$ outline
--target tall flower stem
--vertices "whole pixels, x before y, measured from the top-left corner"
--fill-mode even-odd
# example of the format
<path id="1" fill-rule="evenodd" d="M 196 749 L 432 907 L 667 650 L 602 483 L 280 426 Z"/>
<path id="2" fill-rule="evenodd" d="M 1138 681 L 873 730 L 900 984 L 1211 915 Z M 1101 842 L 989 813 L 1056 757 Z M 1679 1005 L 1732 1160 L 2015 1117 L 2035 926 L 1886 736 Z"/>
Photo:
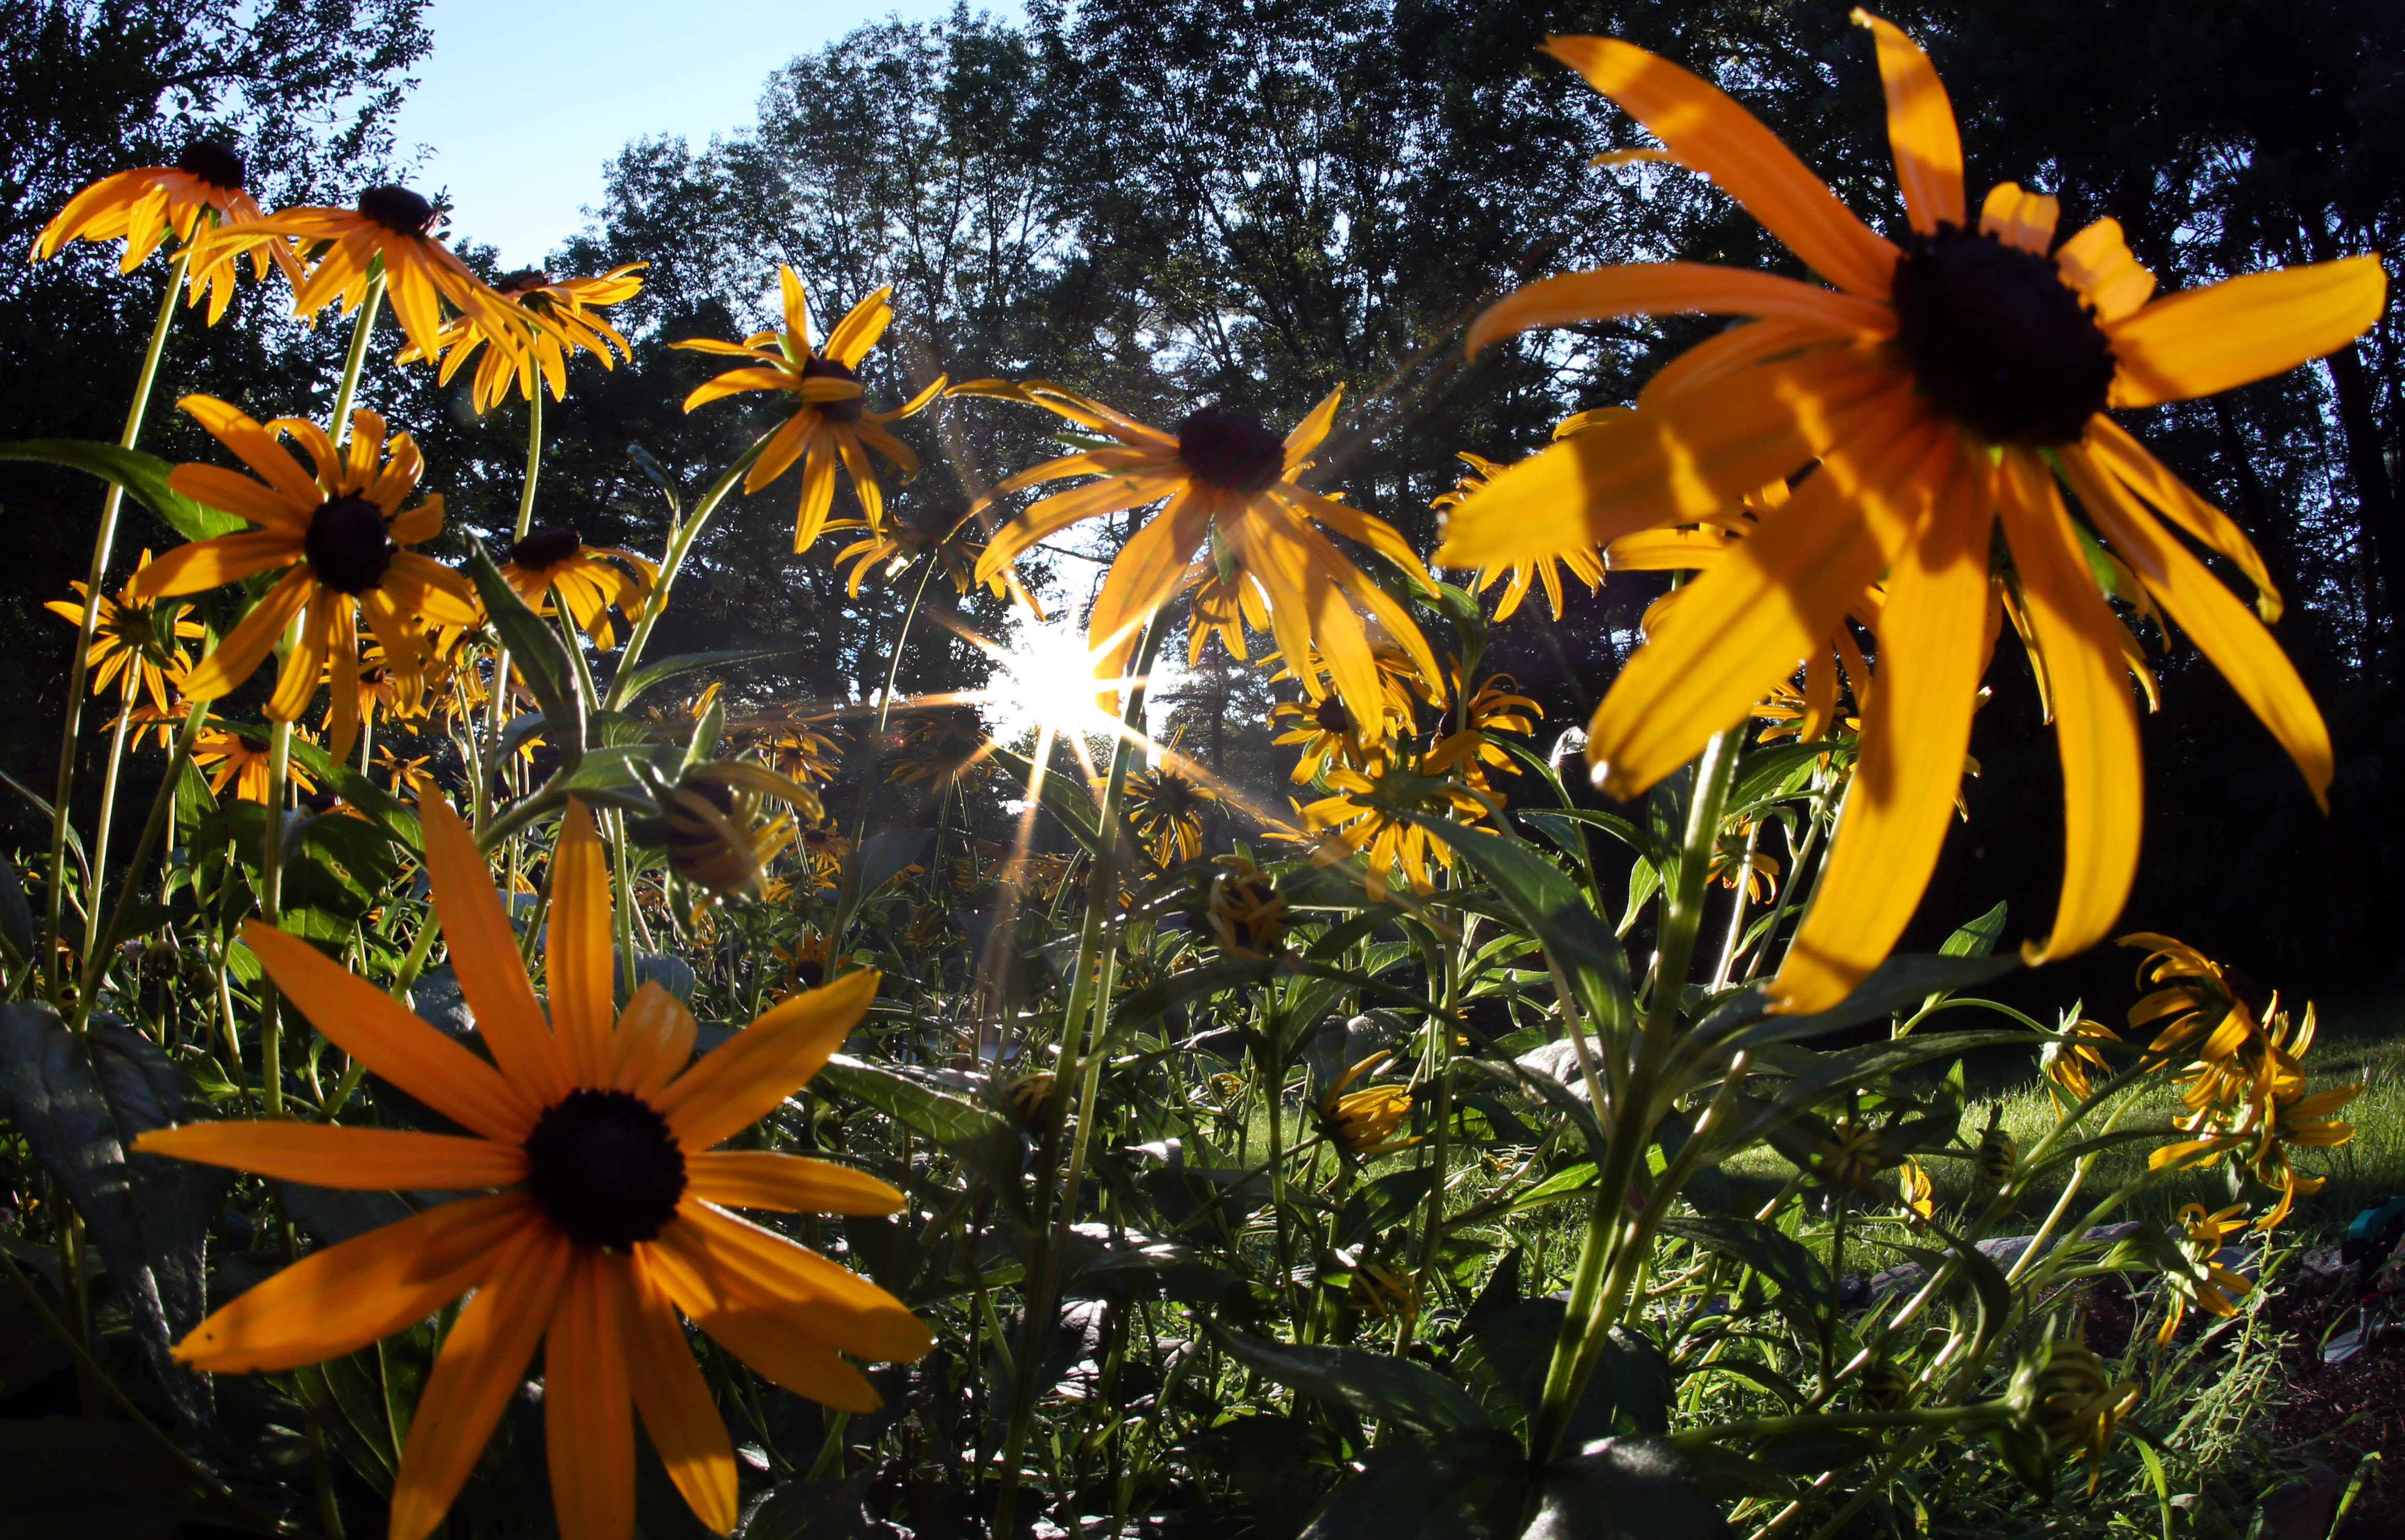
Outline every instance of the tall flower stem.
<path id="1" fill-rule="evenodd" d="M 621 655 L 605 708 L 623 711 L 629 703 L 628 693 L 653 631 L 667 605 L 676 578 L 692 547 L 738 481 L 760 456 L 771 434 L 763 433 L 720 476 L 706 492 L 692 514 L 672 525 L 656 581 Z"/>
<path id="2" fill-rule="evenodd" d="M 874 728 L 866 745 L 847 852 L 836 903 L 834 925 L 827 938 L 830 962 L 847 932 L 853 907 L 861 896 L 857 890 L 861 842 L 874 786 L 907 637 L 938 561 L 932 551 L 922 559 L 920 578 L 910 601 L 901 615 Z"/>
<path id="3" fill-rule="evenodd" d="M 1660 942 L 1646 1003 L 1644 1025 L 1649 1032 L 1667 1032 L 1677 1021 L 1702 915 L 1704 891 L 1721 818 L 1734 776 L 1743 733 L 1742 722 L 1712 739 L 1696 763 L 1682 856 L 1676 884 L 1667 900 L 1662 918 Z"/>
<path id="4" fill-rule="evenodd" d="M 528 533 L 535 501 L 544 432 L 543 387 L 538 377 L 528 399 L 529 412 L 527 465 L 513 539 L 524 540 Z"/>
<path id="5" fill-rule="evenodd" d="M 63 931 L 65 858 L 85 691 L 89 676 L 89 657 L 124 494 L 122 486 L 112 482 L 105 496 L 89 567 L 83 618 L 70 664 L 66 712 L 54 794 L 44 967 L 47 992 L 55 1000 L 59 986 L 57 944 Z M 188 249 L 175 256 L 120 436 L 120 446 L 131 450 L 136 444 L 189 263 Z M 96 909 L 97 893 L 90 902 Z"/>
<path id="6" fill-rule="evenodd" d="M 1039 1186 L 1034 1222 L 1045 1239 L 1034 1270 L 1037 1285 L 1028 1297 L 1017 1362 L 1032 1371 L 1014 1378 L 1004 1456 L 1004 1484 L 997 1503 L 995 1533 L 1009 1535 L 1015 1519 L 1020 1465 L 1023 1459 L 1034 1399 L 1032 1366 L 1041 1363 L 1058 1295 L 1068 1228 L 1074 1223 L 1098 1094 L 1119 931 L 1105 922 L 1118 897 L 1119 833 L 1126 783 L 1136 743 L 1142 736 L 1147 679 L 1167 628 L 1158 610 L 1147 623 L 1127 691 L 1120 733 L 1115 742 L 1098 817 L 1096 847 L 1062 1027 L 1062 1060 L 1048 1108 L 1047 1144 L 1057 1149 L 1067 1105 L 1059 1088 L 1076 1083 L 1078 1107 L 1058 1201 Z"/>
<path id="7" fill-rule="evenodd" d="M 329 431 L 337 446 L 346 441 L 349 413 L 363 370 L 368 344 L 386 293 L 387 278 L 380 259 L 370 279 L 367 292 L 359 309 L 329 425 Z"/>
<path id="8" fill-rule="evenodd" d="M 124 746 L 130 723 L 131 695 L 123 698 L 111 735 L 109 756 L 104 780 L 100 812 L 91 861 L 92 902 L 86 918 L 83 959 L 88 968 L 105 927 L 99 899 L 105 890 L 115 804 L 124 756 Z"/>
<path id="9" fill-rule="evenodd" d="M 108 923 L 101 933 L 99 945 L 87 955 L 83 980 L 74 1018 L 75 1028 L 79 1032 L 91 1011 L 99 975 L 105 971 L 108 950 L 118 939 L 117 923 L 134 903 L 146 865 L 173 820 L 176 791 L 192 745 L 208 716 L 207 703 L 196 701 L 187 704 L 187 713 L 168 757 L 168 763 L 145 826 L 124 874 L 116 905 L 108 911 Z"/>

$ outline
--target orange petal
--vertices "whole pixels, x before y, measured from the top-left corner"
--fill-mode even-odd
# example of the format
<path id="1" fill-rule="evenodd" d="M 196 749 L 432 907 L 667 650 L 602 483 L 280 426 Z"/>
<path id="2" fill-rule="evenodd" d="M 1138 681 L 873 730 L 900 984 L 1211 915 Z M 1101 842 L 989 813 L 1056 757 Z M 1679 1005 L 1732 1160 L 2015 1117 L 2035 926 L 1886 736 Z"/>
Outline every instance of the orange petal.
<path id="1" fill-rule="evenodd" d="M 2083 950 L 2106 935 L 2126 899 L 2136 868 L 2143 825 L 2143 780 L 2136 713 L 2120 651 L 2121 629 L 2103 599 L 2051 475 L 2042 462 L 2026 451 L 2007 451 L 2001 469 L 1999 504 L 2005 536 L 2020 578 L 2034 647 L 2041 655 L 2054 709 L 2065 796 L 2065 871 L 2053 933 L 2032 963 Z"/>
<path id="2" fill-rule="evenodd" d="M 2160 300 L 2105 328 L 2119 366 L 2110 395 L 2110 406 L 2128 409 L 2205 396 L 2279 373 L 2343 346 L 2376 322 L 2385 304 L 2385 274 L 2379 258 L 2365 256 L 2233 278 Z"/>
<path id="3" fill-rule="evenodd" d="M 539 1220 L 531 1200 L 521 1194 L 499 1194 L 447 1203 L 311 1254 L 219 1308 L 175 1348 L 175 1356 L 194 1368 L 224 1373 L 284 1370 L 341 1356 L 421 1321 L 487 1276 L 499 1249 Z"/>
<path id="4" fill-rule="evenodd" d="M 1983 203 L 1980 230 L 2006 245 L 2041 257 L 2046 255 L 2059 217 L 2059 202 L 2051 196 L 2028 192 L 2009 181 L 1991 189 Z"/>
<path id="5" fill-rule="evenodd" d="M 546 934 L 546 975 L 554 1036 L 572 1085 L 599 1088 L 612 1085 L 612 1036 L 613 1016 L 612 895 L 606 859 L 589 811 L 571 797 L 554 850 L 551 881 L 553 906 Z"/>
<path id="6" fill-rule="evenodd" d="M 429 788 L 420 796 L 419 815 L 433 897 L 451 960 L 475 1018 L 477 1029 L 502 1073 L 540 1107 L 560 1100 L 570 1087 L 563 1061 L 526 975 L 516 938 L 472 834 L 439 793 Z"/>
<path id="7" fill-rule="evenodd" d="M 731 1532 L 738 1517 L 736 1461 L 722 1416 L 695 1360 L 668 1296 L 654 1278 L 646 1260 L 654 1247 L 637 1246 L 626 1273 L 626 1345 L 632 1395 L 661 1461 L 698 1520 L 722 1536 Z"/>
<path id="8" fill-rule="evenodd" d="M 798 379 L 783 369 L 760 367 L 732 370 L 719 375 L 694 389 L 683 401 L 682 410 L 690 413 L 701 405 L 737 394 L 756 390 L 789 390 L 797 387 Z"/>
<path id="9" fill-rule="evenodd" d="M 2184 630 L 2292 756 L 2324 810 L 2332 772 L 2332 749 L 2326 724 L 2303 682 L 2271 635 L 2208 569 L 2166 532 L 2081 446 L 2061 448 L 2060 460 L 2093 524 L 2175 623 Z"/>
<path id="10" fill-rule="evenodd" d="M 389 1540 L 424 1540 L 438 1525 L 474 1464 L 501 1414 L 526 1377 L 526 1371 L 556 1311 L 567 1277 L 574 1247 L 546 1224 L 528 1227 L 494 1258 L 491 1275 L 461 1311 L 443 1345 L 415 1408 L 392 1498 Z"/>
<path id="11" fill-rule="evenodd" d="M 1286 472 L 1291 474 L 1322 442 L 1329 430 L 1343 392 L 1343 385 L 1340 384 L 1328 394 L 1287 436 L 1284 442 L 1283 467 Z"/>
<path id="12" fill-rule="evenodd" d="M 1137 469 L 1059 493 L 1040 500 L 993 534 L 975 570 L 980 582 L 1003 568 L 1032 545 L 1058 530 L 1081 520 L 1146 505 L 1166 497 L 1188 479 L 1183 465 L 1174 464 Z"/>
<path id="13" fill-rule="evenodd" d="M 1764 517 L 1760 532 L 1742 541 L 1681 593 L 1676 609 L 1624 667 L 1591 722 L 1588 753 L 1599 784 L 1616 798 L 1633 797 L 1691 758 L 1710 735 L 1743 719 L 1752 705 L 1818 648 L 1927 513 L 1933 481 L 1951 460 L 1951 436 L 1928 418 L 1912 396 L 1892 392 L 1852 438 L 1832 449 L 1786 506 Z"/>
<path id="14" fill-rule="evenodd" d="M 441 1033 L 379 990 L 340 967 L 302 939 L 254 920 L 244 923 L 244 938 L 289 1001 L 328 1039 L 403 1091 L 488 1139 L 517 1145 L 531 1131 L 538 1115 L 538 1105 L 475 1055 Z"/>
<path id="15" fill-rule="evenodd" d="M 934 1336 L 901 1302 L 867 1280 L 775 1234 L 688 1197 L 650 1249 L 660 1278 L 687 1314 L 714 1336 L 711 1315 L 738 1309 L 789 1317 L 801 1334 L 825 1347 L 872 1360 L 914 1361 L 931 1349 Z"/>
<path id="16" fill-rule="evenodd" d="M 504 1186 L 525 1180 L 527 1159 L 521 1146 L 483 1139 L 403 1130 L 274 1121 L 226 1121 L 145 1131 L 134 1142 L 135 1151 L 234 1169 L 319 1186 L 362 1190 L 457 1190 Z"/>
<path id="17" fill-rule="evenodd" d="M 286 530 L 257 530 L 218 537 L 170 549 L 139 571 L 128 585 L 130 596 L 139 600 L 198 593 L 302 560 L 304 553 L 301 539 Z"/>
<path id="18" fill-rule="evenodd" d="M 880 337 L 892 321 L 891 285 L 868 294 L 849 312 L 829 335 L 823 352 L 827 358 L 855 369 L 865 353 Z"/>
<path id="19" fill-rule="evenodd" d="M 1610 542 L 1634 531 L 1695 521 L 1730 506 L 1745 494 L 1789 474 L 1852 433 L 1859 418 L 1897 398 L 1904 377 L 1871 349 L 1821 352 L 1750 370 L 1718 385 L 1592 428 L 1505 469 L 1450 511 L 1435 563 L 1446 567 L 1488 567 Z"/>
<path id="20" fill-rule="evenodd" d="M 2110 324 L 2137 312 L 2151 297 L 2157 285 L 2154 275 L 2137 262 L 2127 245 L 2121 227 L 2111 217 L 2096 220 L 2061 244 L 2053 256 L 2062 280 L 2081 293 L 2100 322 Z"/>
<path id="21" fill-rule="evenodd" d="M 689 1189 L 698 1200 L 724 1206 L 777 1211 L 885 1215 L 905 1208 L 906 1197 L 893 1186 L 864 1172 L 831 1162 L 764 1151 L 707 1151 L 685 1156 Z"/>
<path id="22" fill-rule="evenodd" d="M 544 1342 L 544 1412 L 546 1450 L 556 1519 L 563 1540 L 624 1540 L 634 1532 L 635 1458 L 627 1343 L 627 1258 L 580 1246 Z"/>
<path id="23" fill-rule="evenodd" d="M 1543 50 L 1580 71 L 1591 84 L 1628 110 L 1685 165 L 1707 175 L 1822 276 L 1850 293 L 1886 300 L 1898 249 L 1865 227 L 1765 126 L 1717 88 L 1671 63 L 1619 39 L 1559 36 L 1549 39 Z"/>
<path id="24" fill-rule="evenodd" d="M 1969 474 L 1941 462 L 1920 467 L 1923 480 L 1948 479 L 1934 515 L 1893 564 L 1878 633 L 1883 659 L 1878 687 L 1864 713 L 1860 759 L 1812 904 L 1773 985 L 1781 1011 L 1810 1015 L 1837 1004 L 1887 954 L 1917 907 L 1942 846 L 1960 781 L 1982 662 L 1992 505 Z"/>
<path id="25" fill-rule="evenodd" d="M 1910 227 L 1921 235 L 1934 234 L 1941 223 L 1961 227 L 1966 224 L 1962 147 L 1956 121 L 1945 87 L 1925 54 L 1902 30 L 1859 7 L 1851 12 L 1853 21 L 1873 31 L 1887 106 L 1887 129 Z"/>
<path id="26" fill-rule="evenodd" d="M 229 449 L 296 509 L 312 509 L 325 498 L 316 483 L 260 424 L 230 403 L 196 393 L 178 399 L 177 405 Z"/>
<path id="27" fill-rule="evenodd" d="M 244 683 L 265 659 L 294 615 L 300 612 L 318 588 L 308 567 L 299 567 L 285 575 L 188 675 L 181 688 L 190 699 L 213 701 Z"/>
<path id="28" fill-rule="evenodd" d="M 704 1151 L 756 1122 L 813 1076 L 865 1013 L 880 982 L 881 973 L 867 969 L 793 997 L 755 1020 L 749 1028 L 701 1058 L 653 1099 L 687 1152 Z"/>
<path id="29" fill-rule="evenodd" d="M 1695 313 L 1783 318 L 1837 337 L 1886 338 L 1895 332 L 1895 315 L 1887 305 L 1783 277 L 1708 264 L 1672 261 L 1624 265 L 1559 275 L 1522 287 L 1481 314 L 1470 328 L 1464 346 L 1472 356 L 1498 338 L 1530 329 L 1565 326 L 1625 315 Z"/>
<path id="30" fill-rule="evenodd" d="M 1104 652 L 1097 667 L 1104 678 L 1116 678 L 1122 670 L 1146 620 L 1179 590 L 1187 567 L 1209 531 L 1213 507 L 1211 499 L 1191 487 L 1182 488 L 1127 541 L 1110 566 L 1089 619 L 1090 642 Z M 1115 702 L 1116 692 L 1108 692 L 1104 698 Z"/>
<path id="31" fill-rule="evenodd" d="M 2284 604 L 2262 558 L 2246 535 L 2218 509 L 2207 503 L 2149 453 L 2142 443 L 2101 413 L 2089 422 L 2085 446 L 2098 464 L 2187 533 L 2236 564 L 2257 589 L 2257 609 L 2267 624 L 2278 622 Z"/>
<path id="32" fill-rule="evenodd" d="M 688 1062 L 698 1028 L 690 1011 L 655 981 L 647 981 L 638 989 L 621 1014 L 612 1039 L 612 1085 L 651 1100 Z"/>

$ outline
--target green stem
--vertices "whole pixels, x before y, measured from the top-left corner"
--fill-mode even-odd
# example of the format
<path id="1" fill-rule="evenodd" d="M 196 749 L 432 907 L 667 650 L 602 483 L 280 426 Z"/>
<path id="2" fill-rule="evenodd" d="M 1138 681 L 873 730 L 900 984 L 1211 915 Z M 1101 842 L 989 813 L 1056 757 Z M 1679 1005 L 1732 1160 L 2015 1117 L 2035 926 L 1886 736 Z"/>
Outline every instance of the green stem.
<path id="1" fill-rule="evenodd" d="M 87 917 L 83 959 L 88 972 L 106 926 L 98 900 L 105 889 L 114 809 L 119 787 L 133 701 L 130 695 L 123 700 L 112 731 L 109 756 L 104 781 L 101 807 L 91 856 L 91 888 L 94 897 L 91 912 Z"/>
<path id="2" fill-rule="evenodd" d="M 705 494 L 694 513 L 672 529 L 657 578 L 620 659 L 605 708 L 623 711 L 628 704 L 626 692 L 632 685 L 650 636 L 668 602 L 675 578 L 693 545 L 724 498 L 765 449 L 769 434 L 764 434 L 729 466 Z"/>
<path id="3" fill-rule="evenodd" d="M 883 743 L 907 637 L 938 560 L 932 551 L 921 561 L 920 579 L 909 603 L 901 615 L 872 735 L 862 757 L 861 781 L 828 938 L 828 958 L 831 962 L 847 934 L 854 905 L 862 896 L 857 890 L 861 842 L 879 769 L 881 765 Z"/>
<path id="4" fill-rule="evenodd" d="M 1660 945 L 1652 975 L 1644 1024 L 1649 1033 L 1667 1034 L 1677 1023 L 1701 917 L 1703 894 L 1722 814 L 1736 768 L 1743 733 L 1742 723 L 1712 738 L 1696 763 L 1683 851 L 1677 882 L 1665 909 Z"/>
<path id="5" fill-rule="evenodd" d="M 526 472 L 513 533 L 513 540 L 524 540 L 528 533 L 535 502 L 544 430 L 543 387 L 539 374 L 528 399 L 529 414 Z"/>
<path id="6" fill-rule="evenodd" d="M 284 805 L 288 787 L 289 722 L 274 720 L 271 724 L 267 805 L 261 850 L 260 903 L 262 924 L 280 928 L 281 856 L 284 833 Z M 261 1013 L 261 1089 L 263 1109 L 270 1118 L 282 1115 L 280 996 L 272 977 L 262 977 L 260 984 Z"/>
<path id="7" fill-rule="evenodd" d="M 97 947 L 88 955 L 75 1017 L 75 1029 L 80 1031 L 90 1013 L 99 979 L 105 972 L 109 948 L 115 945 L 121 919 L 134 903 L 145 866 L 172 819 L 176 790 L 192 744 L 208 715 L 205 702 L 191 702 L 168 759 L 168 764 L 143 831 L 121 883 L 117 904 L 110 910 Z"/>
<path id="8" fill-rule="evenodd" d="M 57 944 L 63 927 L 64 869 L 82 712 L 89 674 L 89 660 L 124 493 L 121 484 L 110 483 L 89 564 L 83 617 L 70 664 L 66 710 L 52 811 L 51 847 L 49 864 L 48 923 L 43 944 L 46 992 L 55 1000 L 59 988 Z M 189 261 L 188 249 L 175 256 L 120 436 L 120 446 L 130 450 L 136 445 Z"/>
<path id="9" fill-rule="evenodd" d="M 369 287 L 355 319 L 353 333 L 331 415 L 329 429 L 334 443 L 339 447 L 347 440 L 349 413 L 362 371 L 370 337 L 387 290 L 387 276 L 379 260 L 369 283 Z"/>

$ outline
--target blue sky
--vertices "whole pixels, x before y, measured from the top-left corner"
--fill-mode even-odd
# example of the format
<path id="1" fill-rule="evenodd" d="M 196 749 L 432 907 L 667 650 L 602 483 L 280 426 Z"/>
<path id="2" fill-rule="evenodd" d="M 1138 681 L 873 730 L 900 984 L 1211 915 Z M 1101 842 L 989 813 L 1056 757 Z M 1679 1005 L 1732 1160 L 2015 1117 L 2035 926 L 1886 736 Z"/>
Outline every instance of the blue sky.
<path id="1" fill-rule="evenodd" d="M 696 144 L 752 122 L 759 91 L 770 70 L 865 22 L 894 14 L 911 21 L 948 15 L 950 0 L 683 0 L 639 5 L 632 0 L 436 0 L 429 11 L 435 45 L 396 124 L 401 153 L 427 152 L 412 184 L 429 195 L 446 186 L 453 201 L 453 237 L 498 246 L 504 269 L 533 266 L 586 222 L 582 209 L 601 201 L 603 164 L 635 136 L 662 133 L 686 136 Z"/>

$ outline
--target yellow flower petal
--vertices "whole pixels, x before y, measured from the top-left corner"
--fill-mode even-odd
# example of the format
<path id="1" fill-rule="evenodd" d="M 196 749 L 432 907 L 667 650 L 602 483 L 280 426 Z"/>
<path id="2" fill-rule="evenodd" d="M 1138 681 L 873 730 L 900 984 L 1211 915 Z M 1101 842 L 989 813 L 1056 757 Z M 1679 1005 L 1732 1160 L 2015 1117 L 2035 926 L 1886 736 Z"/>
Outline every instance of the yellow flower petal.
<path id="1" fill-rule="evenodd" d="M 805 991 L 775 1007 L 668 1085 L 653 1101 L 688 1153 L 705 1150 L 755 1122 L 781 1103 L 821 1069 L 874 998 L 882 975 L 872 970 L 848 974 L 819 989 Z"/>
<path id="2" fill-rule="evenodd" d="M 546 935 L 546 976 L 553 1032 L 572 1085 L 601 1088 L 612 1084 L 612 1034 L 613 1016 L 612 894 L 606 858 L 589 811 L 571 797 L 555 847 L 551 882 L 553 904 Z"/>
<path id="3" fill-rule="evenodd" d="M 2210 395 L 2278 373 L 2342 347 L 2377 321 L 2385 304 L 2385 274 L 2379 258 L 2366 256 L 2237 277 L 2164 298 L 2105 328 L 2119 366 L 2108 399 L 2114 408 L 2139 407 Z"/>
<path id="4" fill-rule="evenodd" d="M 2059 201 L 2051 196 L 2028 192 L 2009 181 L 1991 189 L 1983 204 L 1980 230 L 2003 243 L 2040 257 L 2046 255 L 2059 217 Z"/>
<path id="5" fill-rule="evenodd" d="M 635 1457 L 627 1353 L 626 1259 L 580 1246 L 544 1344 L 544 1411 L 546 1452 L 555 1515 L 560 1534 L 570 1540 L 626 1540 L 633 1533 L 635 1510 Z"/>
<path id="6" fill-rule="evenodd" d="M 696 1199 L 723 1206 L 778 1211 L 881 1215 L 899 1211 L 907 1203 L 902 1193 L 869 1174 L 830 1162 L 763 1151 L 704 1151 L 685 1156 L 689 1189 Z"/>
<path id="7" fill-rule="evenodd" d="M 1707 264 L 1673 261 L 1632 264 L 1558 275 L 1524 286 L 1481 313 L 1466 335 L 1465 349 L 1473 355 L 1498 338 L 1522 331 L 1628 315 L 1695 313 L 1783 318 L 1839 337 L 1886 338 L 1895 332 L 1895 313 L 1886 305 L 1779 276 Z"/>
<path id="8" fill-rule="evenodd" d="M 668 1295 L 654 1278 L 645 1257 L 654 1248 L 638 1246 L 627 1271 L 626 1343 L 632 1396 L 664 1466 L 698 1519 L 721 1535 L 730 1533 L 738 1518 L 736 1461 L 724 1421 L 695 1360 Z"/>
<path id="9" fill-rule="evenodd" d="M 1857 7 L 1851 20 L 1873 32 L 1887 105 L 1887 129 L 1910 227 L 1922 235 L 1934 234 L 1941 223 L 1963 227 L 1965 203 L 1960 134 L 1947 92 L 1925 53 L 1894 25 Z"/>
<path id="10" fill-rule="evenodd" d="M 430 784 L 418 800 L 429 882 L 454 968 L 475 1017 L 477 1031 L 503 1074 L 539 1105 L 548 1106 L 564 1097 L 571 1085 L 558 1049 L 526 976 L 514 932 L 503 910 L 487 866 L 468 828 Z"/>
<path id="11" fill-rule="evenodd" d="M 459 1190 L 505 1186 L 524 1180 L 527 1164 L 523 1147 L 489 1140 L 403 1130 L 275 1121 L 225 1121 L 146 1131 L 134 1142 L 136 1152 L 253 1171 L 260 1175 L 327 1187 L 363 1190 Z"/>
<path id="12" fill-rule="evenodd" d="M 2101 323 L 2114 323 L 2140 310 L 2151 297 L 2156 287 L 2156 277 L 2134 259 L 2117 221 L 2106 217 L 2094 221 L 2064 242 L 2053 255 L 2062 280 L 2080 292 Z"/>

